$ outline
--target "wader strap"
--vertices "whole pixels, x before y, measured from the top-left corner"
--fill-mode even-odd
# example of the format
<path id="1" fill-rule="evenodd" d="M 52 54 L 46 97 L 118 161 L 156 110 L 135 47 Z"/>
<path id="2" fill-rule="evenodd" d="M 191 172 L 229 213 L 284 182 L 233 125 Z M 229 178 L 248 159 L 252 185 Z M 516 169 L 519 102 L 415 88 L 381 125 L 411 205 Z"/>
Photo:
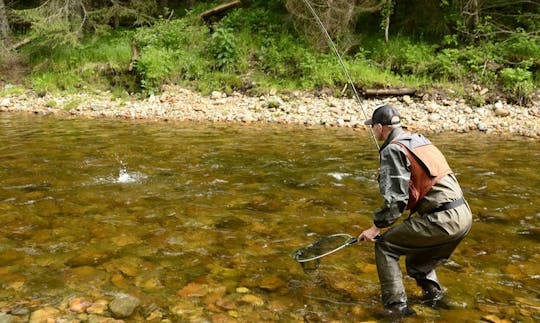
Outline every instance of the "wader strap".
<path id="1" fill-rule="evenodd" d="M 465 204 L 465 199 L 462 197 L 459 199 L 441 204 L 438 208 L 424 212 L 421 213 L 414 209 L 410 211 L 409 218 L 415 213 L 417 213 L 421 216 L 422 216 L 426 214 L 430 214 L 447 210 L 453 209 Z"/>
<path id="2" fill-rule="evenodd" d="M 444 203 L 440 206 L 437 208 L 425 213 L 434 213 L 452 209 L 456 208 L 464 204 L 465 204 L 465 199 L 462 197 L 458 199 L 450 202 Z"/>

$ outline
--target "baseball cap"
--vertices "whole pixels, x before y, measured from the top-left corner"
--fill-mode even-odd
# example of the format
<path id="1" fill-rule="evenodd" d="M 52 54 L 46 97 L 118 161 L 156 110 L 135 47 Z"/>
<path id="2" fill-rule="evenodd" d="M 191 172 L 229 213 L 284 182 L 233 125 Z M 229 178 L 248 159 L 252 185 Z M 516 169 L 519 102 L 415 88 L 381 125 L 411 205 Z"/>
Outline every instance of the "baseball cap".
<path id="1" fill-rule="evenodd" d="M 384 105 L 377 108 L 373 113 L 372 118 L 365 121 L 364 124 L 369 125 L 377 124 L 378 123 L 384 125 L 395 125 L 400 123 L 400 115 L 398 111 L 393 107 L 389 105 Z"/>

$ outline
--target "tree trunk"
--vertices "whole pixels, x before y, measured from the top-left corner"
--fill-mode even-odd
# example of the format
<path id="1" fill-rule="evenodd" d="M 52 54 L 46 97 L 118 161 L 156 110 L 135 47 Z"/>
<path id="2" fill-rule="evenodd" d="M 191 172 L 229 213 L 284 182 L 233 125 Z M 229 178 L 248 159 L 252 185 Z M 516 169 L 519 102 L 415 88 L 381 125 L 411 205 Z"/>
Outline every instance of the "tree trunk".
<path id="1" fill-rule="evenodd" d="M 9 22 L 7 17 L 6 8 L 4 0 L 0 0 L 0 51 L 5 50 L 9 45 L 9 39 L 10 33 Z"/>
<path id="2" fill-rule="evenodd" d="M 390 21 L 390 17 L 389 14 L 386 18 L 385 23 L 385 43 L 388 43 L 389 39 L 389 35 Z"/>
<path id="3" fill-rule="evenodd" d="M 387 0 L 386 6 L 387 6 L 383 11 L 385 15 L 385 43 L 388 43 L 389 39 L 390 19 L 390 17 L 393 12 L 393 7 L 392 0 Z"/>

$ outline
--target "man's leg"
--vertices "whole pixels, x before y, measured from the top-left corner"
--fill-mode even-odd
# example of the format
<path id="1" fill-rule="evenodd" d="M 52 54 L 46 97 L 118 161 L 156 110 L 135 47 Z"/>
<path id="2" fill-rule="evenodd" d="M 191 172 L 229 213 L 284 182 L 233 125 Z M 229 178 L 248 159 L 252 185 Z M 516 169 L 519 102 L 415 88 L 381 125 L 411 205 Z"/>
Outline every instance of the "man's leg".
<path id="1" fill-rule="evenodd" d="M 424 301 L 435 305 L 443 298 L 444 294 L 443 289 L 436 275 L 435 268 L 444 263 L 451 255 L 462 239 L 461 237 L 445 244 L 430 248 L 422 248 L 423 252 L 407 255 L 406 260 L 406 267 L 408 275 L 416 280 L 417 285 L 422 288 L 424 295 Z"/>
<path id="2" fill-rule="evenodd" d="M 405 255 L 408 263 L 408 274 L 421 279 L 429 279 L 428 274 L 436 267 L 438 258 L 435 261 L 431 258 L 432 246 L 433 243 L 443 243 L 449 236 L 439 228 L 433 226 L 427 219 L 412 217 L 400 224 L 391 228 L 383 234 L 382 238 L 375 243 L 375 251 L 377 267 L 381 289 L 383 303 L 386 309 L 393 304 L 407 304 L 407 299 L 403 284 L 401 270 L 399 264 L 399 257 Z M 439 286 L 436 277 L 433 281 Z M 433 263 L 428 263 L 428 261 L 434 261 Z"/>
<path id="3" fill-rule="evenodd" d="M 377 269 L 379 280 L 381 286 L 382 300 L 385 307 L 397 303 L 406 303 L 407 299 L 403 284 L 401 270 L 399 264 L 400 253 L 396 250 L 392 250 L 392 245 L 385 242 L 385 241 L 375 242 L 375 254 Z"/>
<path id="4" fill-rule="evenodd" d="M 385 315 L 397 318 L 416 314 L 415 311 L 408 307 L 406 294 L 404 289 L 401 270 L 399 264 L 399 258 L 401 254 L 399 248 L 394 249 L 392 244 L 385 241 L 382 237 L 380 240 L 375 243 L 375 251 L 377 270 L 381 287 L 382 300 L 385 310 Z"/>

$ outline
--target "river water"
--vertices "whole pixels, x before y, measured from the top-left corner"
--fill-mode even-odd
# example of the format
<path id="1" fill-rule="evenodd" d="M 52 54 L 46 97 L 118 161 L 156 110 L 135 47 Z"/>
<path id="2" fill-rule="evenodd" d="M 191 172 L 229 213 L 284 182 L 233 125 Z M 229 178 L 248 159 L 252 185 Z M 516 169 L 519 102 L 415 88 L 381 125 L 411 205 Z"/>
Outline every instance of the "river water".
<path id="1" fill-rule="evenodd" d="M 371 224 L 371 212 L 381 203 L 376 182 L 378 155 L 368 134 L 347 129 L 311 129 L 289 126 L 135 122 L 103 120 L 68 120 L 32 115 L 0 114 L 0 312 L 23 316 L 39 308 L 54 307 L 67 314 L 66 304 L 72 297 L 83 297 L 90 302 L 109 301 L 123 292 L 141 299 L 141 307 L 127 321 L 140 321 L 149 316 L 175 321 L 264 321 L 355 322 L 377 320 L 381 307 L 372 244 L 355 244 L 323 259 L 317 271 L 306 271 L 290 256 L 294 251 L 324 235 L 341 232 L 356 235 Z M 404 278 L 411 304 L 420 314 L 410 322 L 450 322 L 504 319 L 530 323 L 540 319 L 540 141 L 522 138 L 492 136 L 476 133 L 434 135 L 429 137 L 444 152 L 458 177 L 475 216 L 472 230 L 449 262 L 437 271 L 452 300 L 450 308 L 431 308 L 420 304 L 420 291 L 409 277 Z"/>

